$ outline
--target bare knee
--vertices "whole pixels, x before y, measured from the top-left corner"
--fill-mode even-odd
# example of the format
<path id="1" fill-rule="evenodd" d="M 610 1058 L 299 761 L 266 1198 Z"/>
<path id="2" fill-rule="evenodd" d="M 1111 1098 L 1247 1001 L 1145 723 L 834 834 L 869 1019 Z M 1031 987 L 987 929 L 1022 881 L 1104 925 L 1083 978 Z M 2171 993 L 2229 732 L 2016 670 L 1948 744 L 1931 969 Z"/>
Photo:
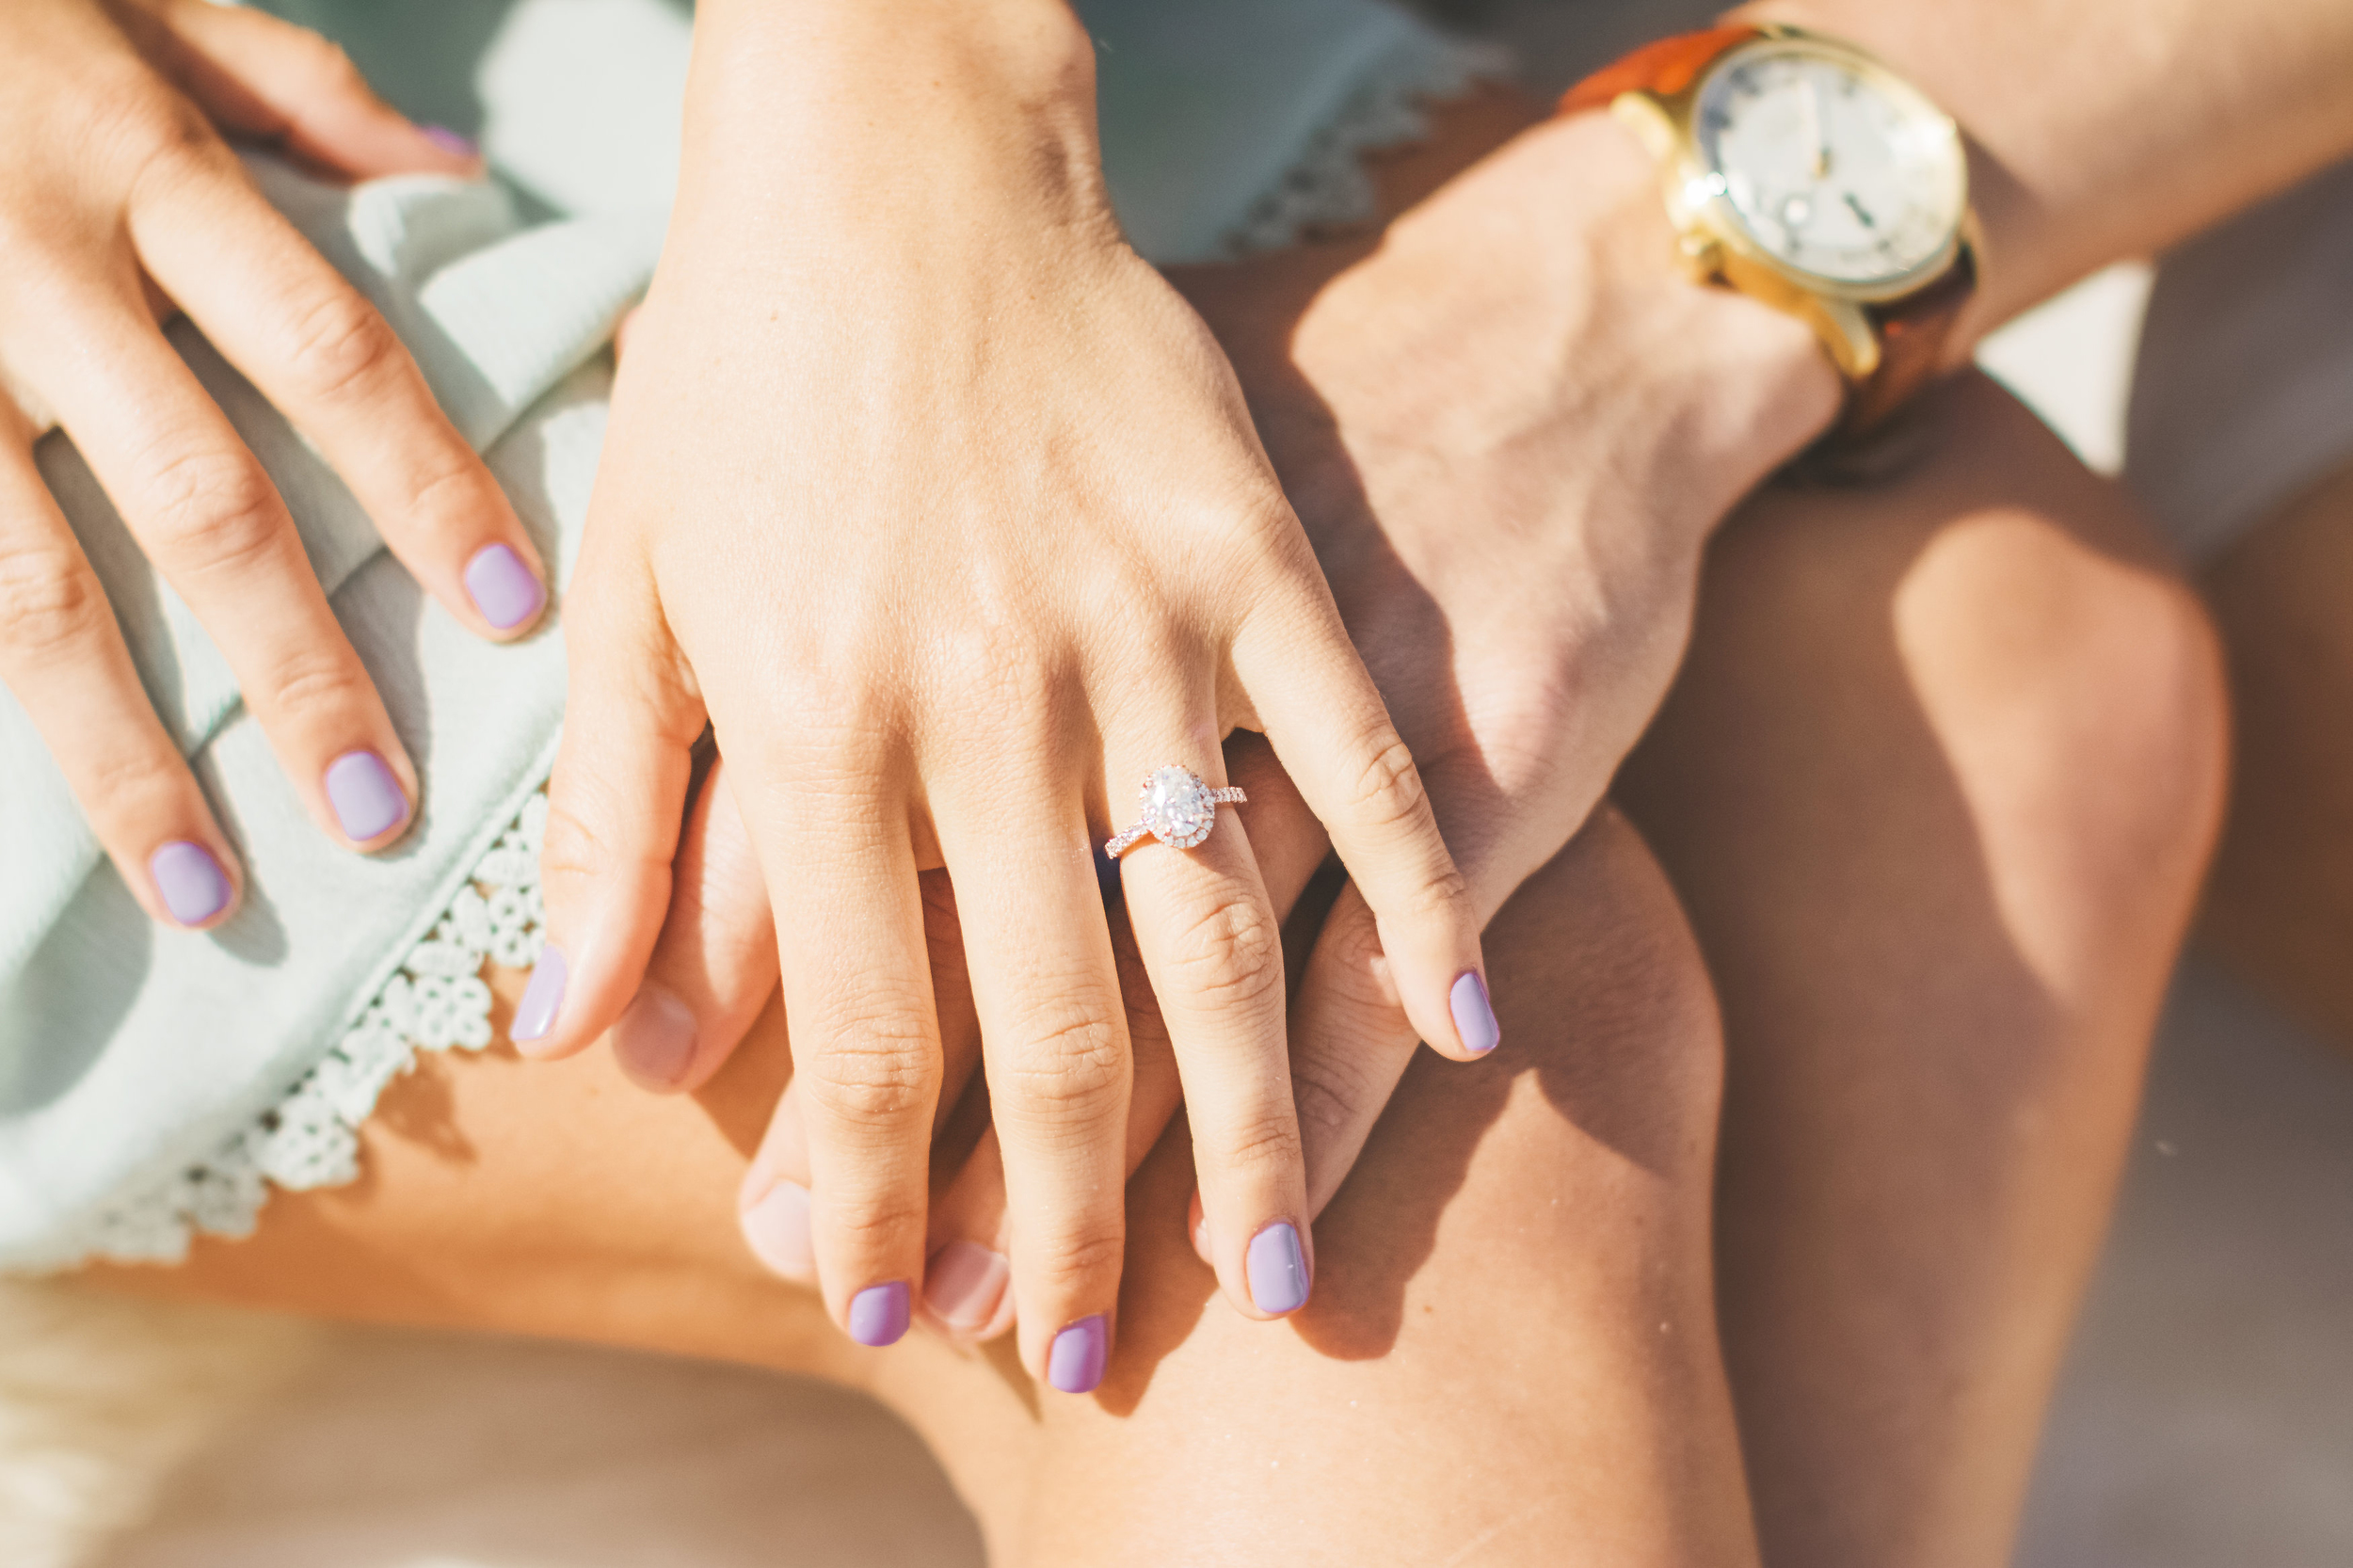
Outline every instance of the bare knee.
<path id="1" fill-rule="evenodd" d="M 1549 1107 L 1624 1157 L 1688 1190 L 1704 1193 L 1709 1176 L 1723 1074 L 1722 1036 L 1715 997 L 1695 939 L 1668 879 L 1635 828 L 1612 804 L 1605 803 L 1576 839 L 1523 886 L 1491 928 L 1486 938 L 1499 1017 L 1520 1071 L 1534 1079 Z M 1421 1065 L 1433 1076 L 1451 1070 L 1433 1059 Z"/>
<path id="2" fill-rule="evenodd" d="M 1174 1137 L 1150 1159 L 1130 1190 L 1129 1271 L 1122 1291 L 1118 1353 L 1097 1401 L 1048 1406 L 1053 1442 L 1045 1483 L 1126 1497 L 1140 1518 L 1184 1531 L 1206 1561 L 1273 1560 L 1291 1548 L 1339 1560 L 1382 1560 L 1400 1539 L 1500 1561 L 1584 1562 L 1608 1540 L 1615 1561 L 1749 1562 L 1753 1550 L 1715 1326 L 1709 1222 L 1713 1138 L 1721 1061 L 1713 1000 L 1675 900 L 1631 826 L 1609 808 L 1523 888 L 1489 930 L 1487 956 L 1504 1038 L 1497 1053 L 1469 1064 L 1420 1053 L 1337 1198 L 1316 1222 L 1314 1290 L 1305 1308 L 1280 1324 L 1250 1322 L 1218 1306 L 1214 1281 L 1182 1235 L 1192 1152 Z M 1475 1452 L 1482 1479 L 1440 1523 L 1417 1511 L 1429 1496 L 1423 1454 Z M 1344 1520 L 1321 1518 L 1313 1543 L 1286 1540 L 1308 1496 L 1350 1498 Z M 1247 1539 L 1221 1540 L 1220 1525 L 1247 1517 Z"/>
<path id="3" fill-rule="evenodd" d="M 1728 792 L 1757 802 L 1750 816 L 1796 833 L 1836 832 L 1902 873 L 1913 894 L 1929 896 L 1929 878 L 1961 875 L 1987 885 L 2009 943 L 2063 1000 L 2082 977 L 2124 962 L 2169 963 L 2217 827 L 2228 726 L 2217 641 L 2205 615 L 2121 488 L 2088 471 L 2030 412 L 1986 376 L 1971 375 L 1942 390 L 1923 411 L 1940 438 L 1917 464 L 1876 487 L 1769 490 L 1729 528 L 1711 557 L 1691 663 L 1657 735 L 1629 768 L 1641 817 L 1669 836 L 1676 864 L 1694 842 L 1729 850 L 1721 811 Z"/>
<path id="4" fill-rule="evenodd" d="M 2228 744 L 2227 702 L 2217 639 L 2200 600 L 2151 544 L 2144 525 L 2120 488 L 2089 472 L 2009 396 L 1982 379 L 1955 397 L 1953 440 L 1928 482 L 1956 488 L 1950 520 L 1930 535 L 1895 590 L 1892 617 L 1898 654 L 1977 828 L 1994 899 L 2024 954 L 2062 1000 L 2114 968 L 2169 965 L 2219 825 Z"/>

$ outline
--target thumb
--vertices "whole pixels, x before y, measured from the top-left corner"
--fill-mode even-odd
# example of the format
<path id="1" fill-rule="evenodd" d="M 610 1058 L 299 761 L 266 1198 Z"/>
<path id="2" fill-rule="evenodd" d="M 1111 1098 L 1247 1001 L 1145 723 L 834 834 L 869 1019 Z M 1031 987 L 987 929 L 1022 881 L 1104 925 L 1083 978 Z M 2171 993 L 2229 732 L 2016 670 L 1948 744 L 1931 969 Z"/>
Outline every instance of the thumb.
<path id="1" fill-rule="evenodd" d="M 660 1092 L 692 1092 L 727 1063 L 778 986 L 778 955 L 770 900 L 723 761 L 714 763 L 695 804 L 674 869 L 670 906 L 639 992 L 612 1028 L 612 1046 L 618 1064 L 638 1085 Z"/>
<path id="2" fill-rule="evenodd" d="M 651 584 L 614 561 L 597 569 L 584 558 L 566 611 L 569 625 L 597 628 L 597 635 L 568 638 L 569 674 L 564 733 L 549 791 L 549 816 L 542 846 L 542 884 L 550 939 L 514 1018 L 509 1035 L 525 1056 L 549 1059 L 575 1053 L 605 1032 L 635 997 L 671 904 L 672 874 L 691 775 L 691 748 L 705 726 L 704 707 L 651 600 Z"/>

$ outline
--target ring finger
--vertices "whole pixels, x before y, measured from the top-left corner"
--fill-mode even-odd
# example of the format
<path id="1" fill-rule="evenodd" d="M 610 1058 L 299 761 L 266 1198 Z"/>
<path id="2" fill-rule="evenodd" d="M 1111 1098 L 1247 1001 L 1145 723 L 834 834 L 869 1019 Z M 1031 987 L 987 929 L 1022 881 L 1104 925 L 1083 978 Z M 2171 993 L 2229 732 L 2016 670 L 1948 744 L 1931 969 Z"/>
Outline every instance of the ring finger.
<path id="1" fill-rule="evenodd" d="M 1220 1281 L 1229 1300 L 1248 1316 L 1272 1319 L 1296 1311 L 1306 1303 L 1312 1270 L 1302 1146 L 1289 1068 L 1281 928 L 1238 812 L 1210 803 L 1203 792 L 1224 786 L 1223 759 L 1213 741 L 1201 744 L 1212 772 L 1206 779 L 1191 774 L 1188 761 L 1163 757 L 1145 784 L 1144 820 L 1160 810 L 1178 822 L 1213 810 L 1206 837 L 1189 847 L 1148 839 L 1127 851 L 1121 874 L 1128 918 L 1176 1058 Z M 1215 735 L 1200 726 L 1162 733 Z"/>

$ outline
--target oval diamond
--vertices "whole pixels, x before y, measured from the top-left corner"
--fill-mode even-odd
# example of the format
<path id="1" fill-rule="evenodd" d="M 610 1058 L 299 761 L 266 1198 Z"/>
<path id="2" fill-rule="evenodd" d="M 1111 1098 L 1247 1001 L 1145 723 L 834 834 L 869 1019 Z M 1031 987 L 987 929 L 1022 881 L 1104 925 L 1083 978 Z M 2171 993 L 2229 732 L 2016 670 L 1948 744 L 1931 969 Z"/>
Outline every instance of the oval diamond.
<path id="1" fill-rule="evenodd" d="M 1142 822 L 1157 839 L 1174 848 L 1191 848 L 1206 840 L 1215 823 L 1215 805 L 1206 782 L 1187 770 L 1171 764 L 1157 771 L 1144 784 L 1142 792 Z"/>

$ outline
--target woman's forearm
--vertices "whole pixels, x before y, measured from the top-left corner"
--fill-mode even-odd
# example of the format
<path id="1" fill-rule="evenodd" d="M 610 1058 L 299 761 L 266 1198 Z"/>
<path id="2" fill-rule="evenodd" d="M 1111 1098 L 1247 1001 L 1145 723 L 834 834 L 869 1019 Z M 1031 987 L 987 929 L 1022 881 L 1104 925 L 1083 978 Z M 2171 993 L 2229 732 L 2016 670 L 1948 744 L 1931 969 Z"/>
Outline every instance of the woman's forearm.
<path id="1" fill-rule="evenodd" d="M 2088 272 L 2117 259 L 2151 254 L 2353 151 L 2353 8 L 2337 0 L 2249 0 L 2219 8 L 2198 0 L 1982 0 L 1961 7 L 1936 0 L 1768 0 L 1735 16 L 1805 24 L 1861 41 L 1920 83 L 1956 117 L 1979 149 L 1976 199 L 1987 233 L 1989 267 L 1969 339 Z"/>
<path id="2" fill-rule="evenodd" d="M 682 202 L 724 201 L 730 221 L 824 230 L 830 244 L 865 232 L 923 231 L 949 242 L 965 223 L 986 225 L 1010 214 L 1047 223 L 1095 222 L 1105 213 L 1096 127 L 1093 43 L 1064 0 L 713 0 L 699 9 L 685 131 Z"/>

